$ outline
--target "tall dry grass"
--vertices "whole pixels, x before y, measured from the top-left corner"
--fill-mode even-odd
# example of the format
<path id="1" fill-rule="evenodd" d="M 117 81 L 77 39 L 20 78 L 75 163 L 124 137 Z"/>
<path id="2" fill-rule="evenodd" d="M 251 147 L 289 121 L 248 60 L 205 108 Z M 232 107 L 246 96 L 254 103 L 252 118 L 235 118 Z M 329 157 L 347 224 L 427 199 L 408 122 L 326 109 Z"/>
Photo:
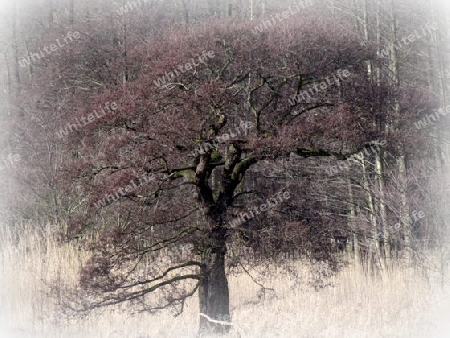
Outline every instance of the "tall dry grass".
<path id="1" fill-rule="evenodd" d="M 367 278 L 351 265 L 329 281 L 334 285 L 317 291 L 306 283 L 311 277 L 305 263 L 292 262 L 292 267 L 302 276 L 300 281 L 287 274 L 282 267 L 273 267 L 270 274 L 262 274 L 255 270 L 250 271 L 252 276 L 245 274 L 230 277 L 232 317 L 235 325 L 229 337 L 450 337 L 450 326 L 448 319 L 450 308 L 448 290 L 439 283 L 439 271 L 427 271 L 427 275 L 399 267 L 390 272 L 385 280 Z M 86 259 L 86 253 L 71 245 L 59 245 L 52 235 L 51 226 L 39 227 L 29 224 L 21 225 L 19 238 L 5 224 L 0 227 L 0 337 L 175 337 L 194 337 L 196 332 L 198 306 L 195 298 L 189 300 L 184 314 L 174 319 L 169 312 L 156 315 L 142 314 L 132 315 L 125 305 L 102 311 L 86 318 L 68 320 L 59 314 L 57 294 L 48 295 L 48 285 L 55 283 L 76 283 L 79 265 Z M 276 291 L 268 292 L 263 298 L 260 287 L 252 279 Z"/>

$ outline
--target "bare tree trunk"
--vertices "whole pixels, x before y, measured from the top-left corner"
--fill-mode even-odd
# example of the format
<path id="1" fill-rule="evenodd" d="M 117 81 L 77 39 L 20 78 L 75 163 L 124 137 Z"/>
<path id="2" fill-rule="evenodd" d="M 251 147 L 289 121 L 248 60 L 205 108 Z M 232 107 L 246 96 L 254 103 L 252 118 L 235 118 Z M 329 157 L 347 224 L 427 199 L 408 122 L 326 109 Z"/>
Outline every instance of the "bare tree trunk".
<path id="1" fill-rule="evenodd" d="M 17 32 L 17 3 L 13 1 L 12 6 L 12 30 L 13 52 L 13 60 L 14 78 L 16 89 L 16 94 L 18 94 L 18 90 L 20 86 L 20 77 L 19 64 L 18 47 L 19 41 L 18 43 Z"/>
<path id="2" fill-rule="evenodd" d="M 369 22 L 368 9 L 368 5 L 367 0 L 364 0 L 363 22 L 363 29 L 364 35 L 364 39 L 368 44 L 370 36 L 369 35 Z M 372 71 L 373 67 L 372 65 L 372 61 L 368 60 L 370 61 L 367 61 L 367 68 L 368 76 L 371 77 L 372 77 Z"/>
<path id="3" fill-rule="evenodd" d="M 49 0 L 49 12 L 48 19 L 50 29 L 52 26 L 53 28 L 54 18 L 54 5 L 53 0 Z"/>
<path id="4" fill-rule="evenodd" d="M 396 0 L 391 0 L 390 12 L 391 32 L 392 36 L 391 41 L 391 56 L 390 65 L 392 86 L 396 91 L 400 88 L 399 67 L 397 44 L 397 31 L 396 8 Z M 401 145 L 398 150 L 400 154 L 397 158 L 397 163 L 399 174 L 399 190 L 401 207 L 400 214 L 401 222 L 404 224 L 409 224 L 409 207 L 407 197 L 407 186 L 406 155 L 404 154 L 404 150 Z M 408 266 L 412 261 L 412 252 L 411 229 L 409 226 L 404 228 L 404 242 L 406 255 L 405 256 Z M 393 111 L 396 117 L 398 116 L 401 107 L 396 97 L 394 100 L 394 107 Z M 398 123 L 396 122 L 394 127 L 397 127 Z"/>
<path id="5" fill-rule="evenodd" d="M 219 12 L 221 11 L 220 6 L 220 2 L 217 0 L 208 0 L 208 10 L 210 15 L 213 16 L 215 15 L 220 16 L 221 13 Z"/>
<path id="6" fill-rule="evenodd" d="M 203 277 L 199 291 L 199 305 L 200 313 L 205 315 L 214 320 L 221 321 L 230 322 L 229 297 L 229 289 L 225 269 L 226 243 L 226 229 L 220 226 L 218 226 L 213 229 L 209 244 L 204 249 L 202 256 L 202 261 L 203 265 L 202 272 Z M 230 326 L 212 322 L 207 318 L 200 316 L 200 323 L 199 328 L 200 334 L 207 333 L 212 334 L 228 333 Z"/>
<path id="7" fill-rule="evenodd" d="M 391 74 L 391 79 L 393 84 L 396 89 L 400 86 L 399 71 L 398 53 L 397 46 L 397 21 L 396 17 L 395 8 L 396 0 L 391 0 L 390 17 L 392 38 L 391 39 L 391 62 L 390 66 Z M 397 103 L 397 99 L 395 103 L 397 109 L 399 110 L 398 101 Z"/>
<path id="8" fill-rule="evenodd" d="M 380 197 L 380 201 L 379 205 L 381 222 L 382 222 L 383 236 L 384 256 L 388 267 L 391 263 L 391 240 L 389 237 L 389 233 L 387 229 L 388 223 L 387 211 L 385 197 L 386 191 L 385 191 L 384 168 L 384 153 L 383 149 L 376 152 L 376 172 Z M 376 0 L 376 43 L 378 52 L 381 52 L 381 7 L 380 0 Z M 382 105 L 378 104 L 379 111 L 376 123 L 381 133 L 385 132 L 387 127 L 384 122 L 384 117 L 382 113 Z M 373 76 L 375 81 L 376 87 L 378 91 L 377 98 L 379 98 L 380 94 L 379 89 L 381 85 L 381 71 L 380 67 L 375 67 Z"/>
<path id="9" fill-rule="evenodd" d="M 407 200 L 407 183 L 406 160 L 405 155 L 402 155 L 397 158 L 398 163 L 399 175 L 399 189 L 401 206 L 400 215 L 402 224 L 410 224 L 409 208 Z M 411 230 L 411 226 L 405 226 L 403 236 L 404 234 L 405 258 L 408 265 L 412 264 L 413 253 L 412 249 Z"/>
<path id="10" fill-rule="evenodd" d="M 381 7 L 380 0 L 376 0 L 376 35 L 377 53 L 381 52 Z M 381 71 L 380 67 L 377 66 L 375 70 L 375 75 L 377 86 L 378 87 L 380 87 L 381 83 Z M 382 116 L 382 114 L 379 115 Z"/>
<path id="11" fill-rule="evenodd" d="M 370 215 L 371 225 L 371 229 L 370 233 L 371 237 L 369 249 L 369 252 L 373 252 L 375 255 L 375 259 L 376 265 L 382 277 L 384 278 L 386 268 L 385 270 L 384 260 L 382 259 L 381 248 L 378 233 L 379 229 L 376 214 L 375 201 L 372 195 L 373 191 L 370 186 L 368 174 L 366 167 L 364 155 L 362 161 L 363 171 L 363 185 L 364 189 L 367 194 L 368 209 Z"/>
<path id="12" fill-rule="evenodd" d="M 383 154 L 382 149 L 376 151 L 375 159 L 376 179 L 380 196 L 380 200 L 374 199 L 374 201 L 378 205 L 374 209 L 380 211 L 380 224 L 379 228 L 384 232 L 382 238 L 376 240 L 382 242 L 384 251 L 380 258 L 383 261 L 381 265 L 385 266 L 386 264 L 385 259 L 390 259 L 390 251 L 388 234 L 386 230 L 387 224 L 387 220 L 386 207 L 384 201 L 384 187 Z M 368 43 L 370 39 L 369 28 L 368 0 L 364 0 L 363 21 L 364 40 Z M 368 60 L 367 63 L 367 71 L 369 79 L 379 86 L 379 78 L 376 71 L 374 74 L 374 69 L 372 61 Z M 377 40 L 379 38 L 379 22 L 377 22 Z M 376 127 L 379 122 L 375 119 L 374 123 Z M 377 8 L 377 15 L 379 15 L 379 8 Z M 378 246 L 382 245 L 378 242 Z M 380 19 L 377 17 L 377 21 Z"/>
<path id="13" fill-rule="evenodd" d="M 383 154 L 383 150 L 381 149 L 376 152 L 376 177 L 377 179 L 380 198 L 379 205 L 381 226 L 383 234 L 382 242 L 383 240 L 384 257 L 387 266 L 391 263 L 391 248 L 389 235 L 388 230 L 387 211 L 385 201 L 385 186 L 384 175 Z"/>
<path id="14" fill-rule="evenodd" d="M 361 258 L 360 253 L 359 240 L 356 225 L 356 211 L 352 185 L 349 179 L 348 183 L 349 197 L 349 206 L 350 212 L 348 220 L 349 226 L 353 234 L 352 238 L 353 242 L 353 256 L 355 267 L 359 271 L 361 267 Z"/>
<path id="15" fill-rule="evenodd" d="M 74 0 L 70 0 L 69 3 L 69 18 L 70 26 L 73 27 L 74 23 Z"/>
<path id="16" fill-rule="evenodd" d="M 183 11 L 183 15 L 185 23 L 185 25 L 188 25 L 189 23 L 189 11 L 188 9 L 186 0 L 181 0 L 182 9 Z"/>
<path id="17" fill-rule="evenodd" d="M 123 70 L 123 74 L 122 81 L 124 87 L 128 81 L 128 71 L 127 52 L 127 29 L 126 16 L 124 15 L 123 14 L 122 19 L 123 41 L 123 55 L 124 63 Z"/>

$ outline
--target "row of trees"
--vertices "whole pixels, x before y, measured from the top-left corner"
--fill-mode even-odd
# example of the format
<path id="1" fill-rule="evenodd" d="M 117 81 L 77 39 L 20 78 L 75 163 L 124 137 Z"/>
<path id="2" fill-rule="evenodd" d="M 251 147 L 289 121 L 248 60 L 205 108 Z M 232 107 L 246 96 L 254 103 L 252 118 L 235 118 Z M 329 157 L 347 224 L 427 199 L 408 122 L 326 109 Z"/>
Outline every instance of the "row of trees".
<path id="1" fill-rule="evenodd" d="M 80 300 L 74 307 L 81 310 L 127 302 L 147 311 L 170 307 L 182 312 L 185 299 L 199 292 L 200 312 L 212 319 L 230 320 L 227 268 L 250 262 L 283 264 L 285 258 L 305 256 L 337 269 L 342 258 L 334 250 L 336 240 L 346 241 L 353 262 L 370 274 L 385 276 L 397 261 L 416 266 L 426 250 L 439 250 L 444 263 L 448 217 L 448 117 L 444 115 L 422 129 L 414 124 L 448 104 L 447 12 L 435 1 L 366 0 L 294 1 L 131 1 L 113 6 L 108 2 L 75 0 L 57 3 L 50 0 L 31 4 L 13 3 L 4 17 L 2 31 L 5 66 L 2 84 L 8 97 L 2 109 L 2 122 L 10 129 L 5 145 L 10 153 L 20 154 L 21 166 L 10 170 L 16 184 L 3 187 L 8 194 L 8 216 L 12 219 L 51 220 L 66 239 L 83 241 L 93 256 L 80 273 Z M 210 50 L 215 56 L 170 78 L 165 75 Z M 227 331 L 230 327 L 201 317 L 199 329 L 217 332 Z M 253 123 L 245 133 L 224 138 L 244 121 Z M 279 193 L 291 196 L 273 204 L 265 202 Z M 113 104 L 117 109 L 101 116 L 93 113 Z M 65 137 L 59 132 L 68 124 L 74 126 Z M 166 84 L 154 85 L 162 77 L 168 78 Z M 117 196 L 100 207 L 106 196 Z M 78 38 L 61 42 L 70 33 Z"/>

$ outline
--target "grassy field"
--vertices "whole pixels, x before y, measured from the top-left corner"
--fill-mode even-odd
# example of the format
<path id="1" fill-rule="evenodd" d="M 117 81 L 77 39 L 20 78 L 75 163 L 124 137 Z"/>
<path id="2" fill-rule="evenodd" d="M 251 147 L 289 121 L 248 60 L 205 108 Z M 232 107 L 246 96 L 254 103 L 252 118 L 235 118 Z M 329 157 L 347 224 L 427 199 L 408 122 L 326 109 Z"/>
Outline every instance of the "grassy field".
<path id="1" fill-rule="evenodd" d="M 385 280 L 369 279 L 351 265 L 330 280 L 333 285 L 317 291 L 307 283 L 311 276 L 305 263 L 293 262 L 292 266 L 296 268 L 302 278 L 300 283 L 275 266 L 270 276 L 264 276 L 253 270 L 252 276 L 265 286 L 276 290 L 261 297 L 260 288 L 248 275 L 230 276 L 231 304 L 234 327 L 229 337 L 449 337 L 450 289 L 441 285 L 438 271 L 416 272 L 399 267 L 390 273 Z M 59 246 L 52 236 L 50 227 L 23 226 L 21 239 L 16 238 L 2 225 L 0 233 L 0 337 L 190 337 L 195 337 L 197 322 L 197 301 L 194 297 L 189 302 L 184 314 L 175 318 L 168 312 L 157 315 L 140 314 L 132 315 L 125 305 L 103 311 L 86 318 L 75 320 L 64 319 L 57 309 L 58 295 L 49 296 L 48 285 L 55 283 L 72 283 L 76 281 L 78 268 L 87 255 L 71 246 Z"/>

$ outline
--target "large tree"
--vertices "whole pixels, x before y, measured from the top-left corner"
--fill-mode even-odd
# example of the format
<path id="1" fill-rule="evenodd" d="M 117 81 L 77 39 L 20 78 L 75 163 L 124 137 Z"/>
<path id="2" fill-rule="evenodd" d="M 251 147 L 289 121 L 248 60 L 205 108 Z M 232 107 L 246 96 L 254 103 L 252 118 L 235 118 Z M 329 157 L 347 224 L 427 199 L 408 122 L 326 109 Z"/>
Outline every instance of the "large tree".
<path id="1" fill-rule="evenodd" d="M 263 162 L 284 159 L 330 156 L 342 159 L 377 139 L 369 125 L 371 92 L 365 75 L 364 61 L 371 58 L 370 48 L 362 48 L 350 29 L 339 28 L 331 21 L 298 14 L 288 24 L 256 34 L 249 25 L 226 22 L 194 29 L 181 36 L 176 31 L 164 40 L 154 40 L 133 52 L 134 63 L 130 70 L 135 80 L 118 89 L 110 90 L 98 96 L 94 103 L 79 114 L 64 121 L 63 128 L 78 121 L 86 121 L 93 112 L 105 108 L 105 115 L 97 114 L 85 126 L 76 128 L 69 135 L 74 159 L 67 167 L 67 178 L 77 178 L 72 185 L 86 201 L 85 211 L 73 216 L 69 230 L 72 237 L 92 230 L 101 234 L 93 246 L 93 257 L 82 270 L 81 281 L 92 308 L 127 301 L 135 302 L 148 310 L 174 305 L 182 308 L 186 298 L 199 290 L 200 312 L 213 319 L 229 320 L 229 293 L 226 275 L 227 247 L 251 246 L 258 256 L 273 257 L 313 238 L 322 243 L 307 252 L 323 259 L 329 249 L 326 236 L 320 237 L 320 231 L 305 228 L 300 215 L 293 218 L 286 200 L 291 196 L 302 197 L 293 181 L 268 187 L 265 179 L 251 180 L 251 171 Z M 229 328 L 201 317 L 200 329 L 219 332 Z M 149 298 L 154 291 L 160 291 L 165 297 Z M 155 264 L 160 255 L 166 255 L 165 260 Z M 141 269 L 142 262 L 156 262 Z M 272 196 L 271 202 L 261 205 Z"/>
<path id="2" fill-rule="evenodd" d="M 369 265 L 386 255 L 406 247 L 405 227 L 398 233 L 387 232 L 399 217 L 405 218 L 404 200 L 420 199 L 420 194 L 406 191 L 393 159 L 407 150 L 416 163 L 431 158 L 417 137 L 425 137 L 411 123 L 432 107 L 423 60 L 410 51 L 426 47 L 426 38 L 399 53 L 399 87 L 393 86 L 392 34 L 392 16 L 384 16 L 381 3 L 338 1 L 329 13 L 323 5 L 319 13 L 302 5 L 268 8 L 265 18 L 266 1 L 229 1 L 227 9 L 215 1 L 203 0 L 204 6 L 187 1 L 160 2 L 155 0 L 123 11 L 103 0 L 85 5 L 80 1 L 71 2 L 67 12 L 62 4 L 50 1 L 28 8 L 20 6 L 17 12 L 20 29 L 11 55 L 27 56 L 71 31 L 80 31 L 81 38 L 43 59 L 19 69 L 20 89 L 17 95 L 16 135 L 22 156 L 21 173 L 25 192 L 19 196 L 34 207 L 21 216 L 31 218 L 35 209 L 60 224 L 70 215 L 69 237 L 93 238 L 91 259 L 81 271 L 81 300 L 87 309 L 128 301 L 148 311 L 171 306 L 181 312 L 185 299 L 198 291 L 201 312 L 210 318 L 229 321 L 229 302 L 226 269 L 250 260 L 263 262 L 293 253 L 333 263 L 330 241 L 334 236 L 353 237 L 355 259 L 364 258 Z M 222 331 L 228 328 L 201 317 L 201 330 Z M 227 11 L 233 20 L 204 23 L 208 12 L 216 18 Z M 409 26 L 402 24 L 397 39 L 412 32 Z M 344 160 L 357 151 L 356 162 Z M 31 12 L 38 20 L 23 20 Z M 401 14 L 397 21 L 408 21 Z M 249 3 L 255 10 L 247 12 Z"/>

